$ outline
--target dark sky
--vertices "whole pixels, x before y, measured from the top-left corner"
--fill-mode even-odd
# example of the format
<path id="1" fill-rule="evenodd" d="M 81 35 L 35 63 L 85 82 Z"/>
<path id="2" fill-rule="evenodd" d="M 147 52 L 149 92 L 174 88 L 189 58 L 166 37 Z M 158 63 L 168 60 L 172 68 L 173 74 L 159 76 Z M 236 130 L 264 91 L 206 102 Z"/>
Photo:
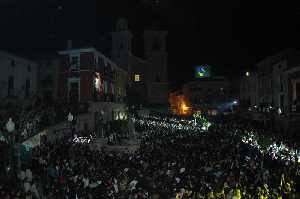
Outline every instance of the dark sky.
<path id="1" fill-rule="evenodd" d="M 65 39 L 84 40 L 98 46 L 105 45 L 105 41 L 108 41 L 109 33 L 114 27 L 114 22 L 120 17 L 127 17 L 134 33 L 140 32 L 143 28 L 153 24 L 164 27 L 169 31 L 168 41 L 169 55 L 170 80 L 174 83 L 179 83 L 193 78 L 193 66 L 200 64 L 210 64 L 217 75 L 239 74 L 248 68 L 252 68 L 254 64 L 264 57 L 286 48 L 299 48 L 300 12 L 300 7 L 282 1 L 277 3 L 269 1 L 265 3 L 261 1 L 239 1 L 235 0 L 229 1 L 200 1 L 158 0 L 87 0 L 82 1 L 60 0 L 29 0 L 25 1 L 13 0 L 0 0 L 0 48 L 27 54 L 50 52 L 65 47 Z"/>

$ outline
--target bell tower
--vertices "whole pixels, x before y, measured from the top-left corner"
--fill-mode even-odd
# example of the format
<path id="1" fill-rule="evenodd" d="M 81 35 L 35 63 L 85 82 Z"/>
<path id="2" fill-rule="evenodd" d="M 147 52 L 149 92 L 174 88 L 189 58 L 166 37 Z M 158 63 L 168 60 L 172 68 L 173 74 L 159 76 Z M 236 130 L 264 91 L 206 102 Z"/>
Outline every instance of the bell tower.
<path id="1" fill-rule="evenodd" d="M 168 80 L 167 69 L 168 65 L 167 61 L 168 57 L 168 55 L 166 47 L 166 41 L 167 31 L 148 30 L 144 30 L 144 53 L 146 61 L 150 64 L 148 69 L 149 75 L 149 80 L 157 82 L 167 82 Z"/>
<path id="2" fill-rule="evenodd" d="M 149 30 L 145 30 L 143 35 L 144 41 L 144 58 L 147 64 L 146 72 L 147 80 L 147 99 L 149 100 L 148 104 L 167 104 L 168 102 L 169 83 L 168 80 L 168 61 L 167 63 L 168 56 L 166 44 L 167 31 Z"/>
<path id="3" fill-rule="evenodd" d="M 128 28 L 128 23 L 126 19 L 122 18 L 117 21 L 115 30 L 112 34 L 112 45 L 111 56 L 114 61 L 121 67 L 126 70 L 128 70 L 128 65 L 129 57 L 131 53 L 132 49 L 132 34 Z"/>

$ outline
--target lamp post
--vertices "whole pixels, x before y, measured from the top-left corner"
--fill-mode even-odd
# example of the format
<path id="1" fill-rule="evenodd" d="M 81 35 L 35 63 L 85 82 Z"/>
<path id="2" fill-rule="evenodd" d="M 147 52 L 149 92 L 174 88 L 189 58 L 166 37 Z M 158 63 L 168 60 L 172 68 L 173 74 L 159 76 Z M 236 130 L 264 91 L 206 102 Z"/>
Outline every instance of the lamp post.
<path id="1" fill-rule="evenodd" d="M 67 119 L 69 123 L 70 132 L 72 132 L 72 123 L 74 118 L 72 114 L 69 112 L 69 115 L 68 113 Z"/>
<path id="2" fill-rule="evenodd" d="M 7 169 L 8 172 L 11 168 L 11 166 L 15 175 L 15 158 L 14 149 L 15 141 L 15 137 L 13 132 L 15 131 L 15 125 L 13 121 L 12 122 L 12 118 L 9 118 L 8 122 L 6 124 L 6 129 L 8 132 L 9 143 L 10 149 L 10 156 L 9 165 Z"/>

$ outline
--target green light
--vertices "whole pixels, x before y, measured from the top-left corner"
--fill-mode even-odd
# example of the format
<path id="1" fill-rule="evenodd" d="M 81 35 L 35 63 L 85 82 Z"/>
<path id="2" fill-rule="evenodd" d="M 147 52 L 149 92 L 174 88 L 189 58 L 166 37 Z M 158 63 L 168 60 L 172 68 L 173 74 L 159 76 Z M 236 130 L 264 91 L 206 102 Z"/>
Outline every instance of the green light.
<path id="1" fill-rule="evenodd" d="M 198 72 L 198 76 L 201 77 L 205 76 L 204 75 L 204 73 Z"/>

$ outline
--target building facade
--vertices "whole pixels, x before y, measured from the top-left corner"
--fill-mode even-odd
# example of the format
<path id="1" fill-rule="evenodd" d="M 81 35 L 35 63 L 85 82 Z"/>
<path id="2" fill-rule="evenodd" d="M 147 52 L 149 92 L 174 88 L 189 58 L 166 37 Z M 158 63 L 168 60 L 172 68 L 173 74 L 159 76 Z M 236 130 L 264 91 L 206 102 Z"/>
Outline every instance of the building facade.
<path id="1" fill-rule="evenodd" d="M 23 99 L 29 99 L 37 93 L 37 80 L 38 68 L 37 64 L 33 61 L 27 59 L 4 51 L 0 51 L 0 65 L 1 69 L 0 78 L 0 97 L 5 98 L 10 97 L 8 98 Z"/>
<path id="2" fill-rule="evenodd" d="M 270 65 L 270 60 L 268 60 L 266 59 L 257 64 L 257 68 L 258 68 L 257 72 L 258 78 L 258 103 L 261 104 L 266 104 L 267 106 L 271 106 L 273 103 L 273 68 L 271 63 Z"/>
<path id="3" fill-rule="evenodd" d="M 167 58 L 168 60 L 168 54 L 166 48 L 166 41 L 167 31 L 145 30 L 143 34 L 144 46 L 144 57 L 138 57 L 133 54 L 132 43 L 133 36 L 131 32 L 128 28 L 127 20 L 121 19 L 117 22 L 116 29 L 112 34 L 112 46 L 111 57 L 116 63 L 128 72 L 129 80 L 129 86 L 132 93 L 134 93 L 141 98 L 139 104 L 168 104 L 168 98 L 169 86 L 167 69 L 168 65 Z"/>
<path id="4" fill-rule="evenodd" d="M 183 113 L 190 115 L 195 111 L 200 112 L 203 114 L 214 115 L 232 108 L 233 102 L 230 95 L 230 83 L 227 78 L 221 77 L 212 77 L 210 78 L 203 78 L 196 81 L 189 82 L 183 85 L 180 91 L 174 92 L 169 95 L 169 100 L 171 112 L 175 114 L 179 114 L 184 115 Z"/>
<path id="5" fill-rule="evenodd" d="M 240 91 L 240 97 L 242 101 L 247 101 L 249 106 L 260 106 L 273 107 L 277 109 L 280 109 L 281 113 L 290 113 L 295 112 L 297 104 L 300 100 L 299 78 L 300 54 L 297 50 L 291 49 L 287 49 L 264 59 L 257 64 L 257 71 L 250 72 L 249 76 L 243 76 Z"/>
<path id="6" fill-rule="evenodd" d="M 73 48 L 58 52 L 62 57 L 62 62 L 59 69 L 58 86 L 58 97 L 64 100 L 73 101 L 88 101 L 93 100 L 111 102 L 123 99 L 126 95 L 127 76 L 127 72 L 119 67 L 107 57 L 93 47 L 83 48 L 71 49 Z"/>
<path id="7" fill-rule="evenodd" d="M 241 78 L 240 91 L 240 95 L 239 100 L 240 98 L 240 104 L 244 106 L 254 106 L 258 104 L 258 92 L 257 94 L 258 88 L 258 79 L 257 72 L 253 70 L 254 71 L 247 71 L 243 77 Z"/>
<path id="8" fill-rule="evenodd" d="M 226 78 L 222 77 L 211 77 L 213 78 L 208 78 L 198 79 L 197 81 L 189 82 L 183 85 L 182 89 L 182 93 L 187 97 L 191 104 L 194 110 L 196 110 L 209 113 L 214 112 L 215 112 L 220 109 L 226 109 L 225 105 L 228 100 L 229 94 L 229 82 Z"/>
<path id="9" fill-rule="evenodd" d="M 53 56 L 49 56 L 42 58 L 41 58 L 37 61 L 38 65 L 38 75 L 37 82 L 38 80 L 37 89 L 39 94 L 43 97 L 47 99 L 54 99 L 54 101 L 57 97 L 57 90 L 58 86 L 57 86 L 59 74 L 59 69 L 61 61 L 60 57 L 57 55 Z"/>

